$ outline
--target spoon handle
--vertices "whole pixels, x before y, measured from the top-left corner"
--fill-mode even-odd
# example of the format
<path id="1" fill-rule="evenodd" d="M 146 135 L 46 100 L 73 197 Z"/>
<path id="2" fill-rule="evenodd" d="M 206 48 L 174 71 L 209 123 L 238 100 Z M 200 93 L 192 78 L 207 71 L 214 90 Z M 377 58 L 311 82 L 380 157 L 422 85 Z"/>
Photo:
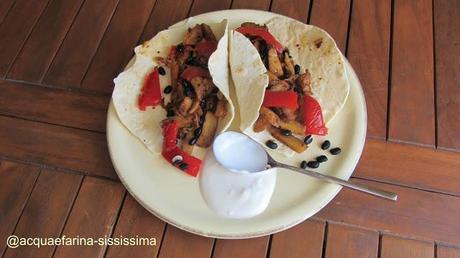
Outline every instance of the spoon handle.
<path id="1" fill-rule="evenodd" d="M 289 169 L 297 172 L 311 176 L 318 179 L 332 183 L 338 184 L 351 189 L 363 192 L 379 197 L 390 200 L 397 201 L 397 194 L 383 190 L 372 187 L 358 183 L 351 182 L 346 180 L 331 176 L 322 174 L 311 170 L 303 169 L 296 167 L 277 162 L 274 165 L 278 167 Z"/>

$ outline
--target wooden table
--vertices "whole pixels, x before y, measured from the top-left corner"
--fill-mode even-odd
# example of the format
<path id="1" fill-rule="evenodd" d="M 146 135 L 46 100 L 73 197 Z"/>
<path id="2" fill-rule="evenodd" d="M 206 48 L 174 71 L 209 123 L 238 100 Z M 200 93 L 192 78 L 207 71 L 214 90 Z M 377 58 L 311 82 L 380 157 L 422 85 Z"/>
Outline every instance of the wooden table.
<path id="1" fill-rule="evenodd" d="M 0 0 L 0 253 L 5 257 L 67 257 L 72 256 L 87 257 L 249 257 L 460 257 L 460 1 L 452 0 L 281 0 L 180 0 Z M 118 180 L 110 161 L 105 138 L 106 111 L 113 86 L 112 80 L 123 68 L 132 55 L 134 46 L 150 38 L 160 30 L 188 16 L 227 8 L 254 8 L 284 14 L 324 28 L 333 36 L 356 70 L 363 84 L 368 108 L 368 136 L 364 152 L 352 180 L 397 192 L 400 197 L 397 203 L 382 201 L 345 189 L 325 208 L 312 218 L 289 230 L 269 236 L 245 240 L 219 240 L 192 235 L 166 224 L 149 213 L 137 204 Z M 138 236 L 156 237 L 157 245 L 153 247 L 55 246 L 7 248 L 4 241 L 10 234 L 32 237 L 82 236 L 87 237 L 120 236 Z"/>

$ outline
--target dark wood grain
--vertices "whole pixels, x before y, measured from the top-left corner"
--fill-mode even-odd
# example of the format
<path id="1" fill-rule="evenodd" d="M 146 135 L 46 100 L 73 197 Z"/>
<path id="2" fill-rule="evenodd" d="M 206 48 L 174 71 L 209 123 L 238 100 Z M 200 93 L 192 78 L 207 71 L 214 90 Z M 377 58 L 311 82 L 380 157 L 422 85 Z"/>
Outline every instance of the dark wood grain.
<path id="1" fill-rule="evenodd" d="M 345 52 L 347 41 L 348 26 L 350 7 L 350 0 L 342 0 L 338 1 L 334 0 L 317 0 L 313 1 L 310 20 L 310 23 L 319 27 L 325 30 L 333 37 L 342 53 L 346 53 Z"/>
<path id="2" fill-rule="evenodd" d="M 377 140 L 367 140 L 364 151 L 357 168 L 353 176 L 356 177 L 370 179 L 389 183 L 402 185 L 460 196 L 460 173 L 458 173 L 460 166 L 460 154 L 452 152 L 442 151 L 408 145 L 389 143 Z"/>
<path id="3" fill-rule="evenodd" d="M 86 1 L 83 5 L 80 11 L 55 57 L 43 81 L 46 84 L 67 87 L 79 87 L 86 71 L 93 57 L 111 18 L 119 0 L 99 0 L 97 1 Z"/>
<path id="4" fill-rule="evenodd" d="M 227 9 L 229 8 L 231 4 L 231 0 L 212 1 L 204 0 L 194 0 L 193 4 L 190 11 L 190 16 L 194 16 L 200 14 L 208 12 L 220 10 Z"/>
<path id="5" fill-rule="evenodd" d="M 105 135 L 81 130 L 28 121 L 0 116 L 0 150 L 0 155 L 9 158 L 47 165 L 49 166 L 74 170 L 87 174 L 116 178 L 109 157 Z"/>
<path id="6" fill-rule="evenodd" d="M 434 258 L 434 244 L 432 243 L 419 241 L 415 240 L 398 238 L 393 236 L 384 235 L 382 236 L 381 251 L 381 258 Z"/>
<path id="7" fill-rule="evenodd" d="M 173 226 L 168 225 L 166 231 L 164 235 L 161 249 L 159 253 L 159 258 L 191 258 L 210 257 L 214 241 L 215 240 L 211 238 L 203 237 L 186 232 L 179 229 Z"/>
<path id="8" fill-rule="evenodd" d="M 4 77 L 9 69 L 15 58 L 21 49 L 25 41 L 31 32 L 33 27 L 39 18 L 47 4 L 49 0 L 38 0 L 34 1 L 26 0 L 16 0 L 15 4 L 8 13 L 8 14 L 0 25 L 0 38 L 2 39 L 0 42 L 0 77 Z"/>
<path id="9" fill-rule="evenodd" d="M 0 257 L 6 249 L 6 240 L 8 236 L 12 234 L 29 197 L 37 178 L 39 174 L 39 168 L 6 161 L 1 161 L 0 166 L 0 247 Z"/>
<path id="10" fill-rule="evenodd" d="M 106 92 L 112 92 L 113 88 L 113 80 L 120 71 L 122 70 L 134 53 L 133 50 L 155 3 L 155 1 L 149 0 L 140 0 L 136 1 L 124 0 L 120 0 L 119 4 L 107 29 L 102 40 L 95 56 L 82 83 L 83 88 Z"/>
<path id="11" fill-rule="evenodd" d="M 326 258 L 342 258 L 340 257 L 367 258 L 378 257 L 379 233 L 375 231 L 371 231 L 333 223 L 329 223 L 327 237 L 325 255 Z"/>
<path id="12" fill-rule="evenodd" d="M 21 237 L 59 237 L 78 191 L 83 176 L 67 173 L 57 173 L 45 170 L 40 173 L 33 191 L 15 230 L 14 235 Z M 39 248 L 35 246 L 22 246 L 15 249 L 8 248 L 3 257 L 51 257 L 55 246 L 42 246 Z"/>
<path id="13" fill-rule="evenodd" d="M 16 0 L 4 0 L 0 1 L 0 24 L 2 23 L 4 19 L 7 15 L 13 5 L 14 5 L 15 1 Z"/>
<path id="14" fill-rule="evenodd" d="M 453 196 L 429 192 L 413 189 L 361 180 L 355 179 L 353 181 L 363 183 L 397 193 L 399 200 L 395 202 L 378 200 L 374 197 L 346 189 L 341 190 L 340 194 L 315 216 L 324 219 L 331 220 L 364 227 L 374 230 L 384 230 L 392 233 L 431 241 L 436 240 L 458 244 L 460 240 L 458 233 L 460 229 L 460 225 L 457 221 L 457 217 L 452 214 L 460 214 L 460 198 Z"/>
<path id="15" fill-rule="evenodd" d="M 437 245 L 437 258 L 460 258 L 460 248 L 450 247 L 441 245 Z"/>
<path id="16" fill-rule="evenodd" d="M 286 257 L 295 258 L 309 257 L 314 258 L 318 258 L 322 257 L 323 240 L 325 228 L 325 222 L 311 218 L 298 225 L 285 231 L 274 234 L 272 238 L 270 253 L 270 258 L 282 258 Z"/>
<path id="17" fill-rule="evenodd" d="M 52 0 L 46 8 L 31 34 L 9 71 L 7 77 L 13 79 L 31 82 L 40 82 L 42 79 L 65 36 L 82 4 L 83 0 Z"/>
<path id="18" fill-rule="evenodd" d="M 91 237 L 95 239 L 111 235 L 125 192 L 123 186 L 119 183 L 109 181 L 90 177 L 85 177 L 72 210 L 62 233 L 62 235 L 69 237 Z M 78 255 L 80 257 L 100 257 L 104 254 L 107 247 L 103 245 L 83 246 L 60 246 L 56 248 L 54 256 L 59 257 L 68 257 Z"/>
<path id="19" fill-rule="evenodd" d="M 0 96 L 0 113 L 42 122 L 96 131 L 104 132 L 106 125 L 107 108 L 110 100 L 108 96 L 86 94 L 64 90 L 36 86 L 0 80 L 0 86 L 2 93 Z"/>
<path id="20" fill-rule="evenodd" d="M 106 257 L 156 257 L 161 243 L 164 230 L 166 224 L 162 221 L 150 213 L 139 204 L 136 201 L 129 193 L 126 197 L 114 230 L 113 237 L 134 237 L 139 236 L 139 238 L 155 238 L 156 246 L 151 246 L 147 245 L 141 246 L 110 246 L 106 254 Z"/>
<path id="21" fill-rule="evenodd" d="M 271 11 L 277 13 L 293 18 L 306 23 L 307 22 L 310 4 L 310 0 L 272 0 L 272 2 Z"/>
<path id="22" fill-rule="evenodd" d="M 434 20 L 436 64 L 436 90 L 437 112 L 437 141 L 438 147 L 448 149 L 460 150 L 460 119 L 455 119 L 460 113 L 460 72 L 459 74 L 460 66 L 460 1 L 440 0 L 434 1 Z"/>
<path id="23" fill-rule="evenodd" d="M 405 0 L 395 1 L 394 8 L 394 19 L 392 49 L 391 98 L 389 124 L 389 139 L 395 141 L 401 141 L 422 144 L 434 147 L 435 141 L 434 83 L 433 74 L 433 41 L 432 18 L 432 1 L 428 0 L 413 1 Z"/>
<path id="24" fill-rule="evenodd" d="M 216 239 L 215 247 L 212 258 L 229 258 L 238 257 L 245 258 L 243 257 L 254 258 L 265 258 L 266 256 L 268 245 L 269 236 L 264 236 L 266 237 L 261 237 L 248 239 L 236 240 Z"/>
<path id="25" fill-rule="evenodd" d="M 348 51 L 347 55 L 348 59 L 355 70 L 362 84 L 367 104 L 368 126 L 367 134 L 368 136 L 386 139 L 387 112 L 388 80 L 390 39 L 391 1 L 389 0 L 376 1 L 372 0 L 359 0 L 353 2 Z"/>
<path id="26" fill-rule="evenodd" d="M 233 0 L 232 3 L 231 8 L 234 9 L 251 9 L 268 10 L 271 0 L 256 0 L 252 1 L 242 0 Z"/>

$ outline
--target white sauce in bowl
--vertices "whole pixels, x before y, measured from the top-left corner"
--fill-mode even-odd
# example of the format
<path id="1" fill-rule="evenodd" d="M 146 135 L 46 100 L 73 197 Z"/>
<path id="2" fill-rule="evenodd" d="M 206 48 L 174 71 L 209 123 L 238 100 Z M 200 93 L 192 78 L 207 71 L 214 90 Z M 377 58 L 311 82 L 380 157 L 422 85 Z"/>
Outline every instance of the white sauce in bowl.
<path id="1" fill-rule="evenodd" d="M 199 177 L 200 189 L 203 197 L 209 208 L 223 217 L 240 219 L 253 217 L 261 213 L 267 208 L 274 190 L 276 181 L 276 168 L 274 168 L 256 173 L 244 172 L 235 173 L 224 167 L 218 163 L 212 150 L 205 157 L 203 166 Z"/>

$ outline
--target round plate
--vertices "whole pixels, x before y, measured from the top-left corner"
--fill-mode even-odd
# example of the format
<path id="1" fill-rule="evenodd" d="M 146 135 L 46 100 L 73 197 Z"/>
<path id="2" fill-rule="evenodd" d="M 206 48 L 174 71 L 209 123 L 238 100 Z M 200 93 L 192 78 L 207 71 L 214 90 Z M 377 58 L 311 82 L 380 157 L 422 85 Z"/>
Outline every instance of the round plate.
<path id="1" fill-rule="evenodd" d="M 173 167 L 160 156 L 149 152 L 139 140 L 129 132 L 120 121 L 111 102 L 109 107 L 107 121 L 107 137 L 110 154 L 114 167 L 120 179 L 132 196 L 146 209 L 164 221 L 186 231 L 205 236 L 232 239 L 256 237 L 274 233 L 292 227 L 313 215 L 331 201 L 342 187 L 322 182 L 303 175 L 283 170 L 278 171 L 277 181 L 271 202 L 264 213 L 249 219 L 228 219 L 220 217 L 207 207 L 200 193 L 199 180 L 189 176 Z M 364 145 L 366 130 L 366 107 L 361 85 L 351 66 L 346 61 L 347 73 L 350 83 L 350 93 L 344 107 L 329 125 L 329 135 L 325 137 L 314 137 L 313 142 L 305 153 L 291 158 L 277 157 L 280 161 L 296 165 L 302 160 L 310 160 L 324 153 L 329 157 L 329 161 L 320 165 L 319 172 L 346 179 L 350 177 L 359 159 Z M 223 19 L 228 19 L 230 29 L 246 21 L 262 23 L 279 14 L 252 10 L 225 10 L 198 15 L 192 18 L 204 23 L 219 22 Z M 319 147 L 325 138 L 330 140 L 333 147 L 338 146 L 342 147 L 342 153 L 337 156 L 330 155 Z"/>

